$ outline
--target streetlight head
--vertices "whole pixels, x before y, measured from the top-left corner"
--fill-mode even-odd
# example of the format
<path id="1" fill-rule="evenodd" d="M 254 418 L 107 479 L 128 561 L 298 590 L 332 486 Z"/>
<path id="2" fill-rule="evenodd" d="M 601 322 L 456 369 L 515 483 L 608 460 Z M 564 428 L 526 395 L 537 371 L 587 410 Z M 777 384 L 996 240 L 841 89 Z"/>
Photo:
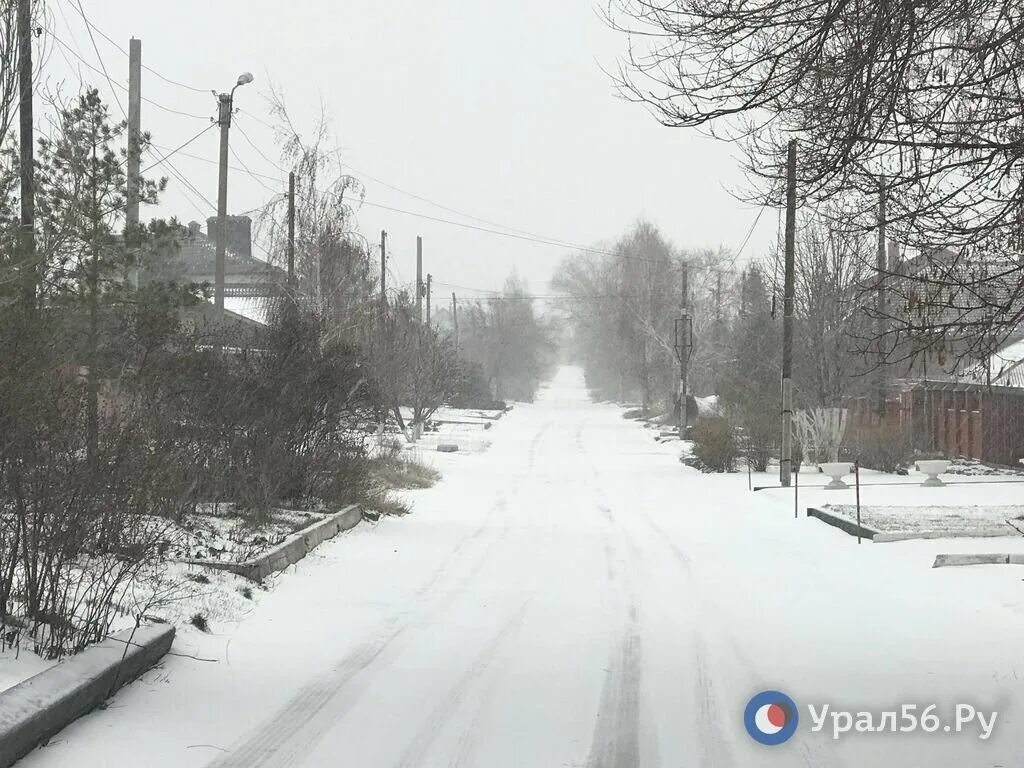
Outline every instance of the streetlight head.
<path id="1" fill-rule="evenodd" d="M 244 72 L 239 76 L 236 87 L 244 85 L 251 83 L 254 79 L 253 75 L 249 72 Z"/>

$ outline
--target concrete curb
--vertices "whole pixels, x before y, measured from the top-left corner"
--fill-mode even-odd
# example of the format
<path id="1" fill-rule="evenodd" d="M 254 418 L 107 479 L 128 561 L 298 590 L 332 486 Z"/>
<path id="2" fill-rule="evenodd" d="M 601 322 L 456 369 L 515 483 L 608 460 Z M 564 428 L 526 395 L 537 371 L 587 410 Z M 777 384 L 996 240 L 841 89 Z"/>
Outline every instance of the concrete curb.
<path id="1" fill-rule="evenodd" d="M 837 528 L 853 536 L 858 536 L 858 526 L 856 522 L 840 516 L 835 515 L 817 508 L 807 508 L 807 516 L 816 518 L 827 524 Z M 860 536 L 874 541 L 881 532 L 861 524 L 859 527 Z"/>
<path id="2" fill-rule="evenodd" d="M 986 564 L 1009 564 L 1024 565 L 1024 554 L 938 554 L 932 568 Z"/>
<path id="3" fill-rule="evenodd" d="M 873 540 L 877 543 L 902 541 L 918 539 L 978 538 L 996 538 L 1014 536 L 1011 530 L 982 529 L 981 530 L 960 532 L 952 531 L 893 532 L 889 533 L 879 533 Z"/>
<path id="4" fill-rule="evenodd" d="M 363 518 L 363 509 L 358 505 L 351 505 L 337 513 L 293 534 L 283 542 L 255 558 L 235 563 L 219 561 L 188 559 L 180 561 L 187 563 L 235 573 L 253 581 L 260 581 L 267 576 L 299 561 L 320 544 L 342 532 L 355 527 Z"/>
<path id="5" fill-rule="evenodd" d="M 118 633 L 53 667 L 7 690 L 0 694 L 0 768 L 6 768 L 76 719 L 89 712 L 111 696 L 118 688 L 134 680 L 164 656 L 171 646 L 176 631 L 172 625 L 156 624 Z"/>

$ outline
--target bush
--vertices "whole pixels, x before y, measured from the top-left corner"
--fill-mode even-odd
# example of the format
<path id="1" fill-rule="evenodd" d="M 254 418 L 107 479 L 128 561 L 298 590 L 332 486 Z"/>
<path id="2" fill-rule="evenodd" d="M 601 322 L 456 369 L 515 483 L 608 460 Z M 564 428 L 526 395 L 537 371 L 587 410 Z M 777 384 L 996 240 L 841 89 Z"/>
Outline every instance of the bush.
<path id="1" fill-rule="evenodd" d="M 850 448 L 855 457 L 859 459 L 861 466 L 888 473 L 906 474 L 912 449 L 908 434 L 897 425 L 883 424 L 869 427 L 862 427 L 855 430 L 850 441 Z"/>
<path id="2" fill-rule="evenodd" d="M 713 472 L 728 472 L 734 470 L 737 453 L 736 439 L 732 425 L 724 417 L 707 417 L 698 422 L 695 432 L 694 456 Z"/>
<path id="3" fill-rule="evenodd" d="M 751 412 L 741 419 L 742 428 L 742 453 L 746 461 L 755 472 L 766 472 L 770 459 L 777 448 L 780 437 L 779 423 L 773 411 Z"/>

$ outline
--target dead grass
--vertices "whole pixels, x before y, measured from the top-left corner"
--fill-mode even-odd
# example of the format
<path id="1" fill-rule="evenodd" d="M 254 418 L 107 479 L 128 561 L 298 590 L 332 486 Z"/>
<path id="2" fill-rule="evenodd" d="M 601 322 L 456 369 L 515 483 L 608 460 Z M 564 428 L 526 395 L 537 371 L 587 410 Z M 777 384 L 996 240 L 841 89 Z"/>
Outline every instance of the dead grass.
<path id="1" fill-rule="evenodd" d="M 406 457 L 398 456 L 391 458 L 381 459 L 373 463 L 372 474 L 377 484 L 387 489 L 422 489 L 432 487 L 440 478 L 440 473 L 433 469 Z"/>

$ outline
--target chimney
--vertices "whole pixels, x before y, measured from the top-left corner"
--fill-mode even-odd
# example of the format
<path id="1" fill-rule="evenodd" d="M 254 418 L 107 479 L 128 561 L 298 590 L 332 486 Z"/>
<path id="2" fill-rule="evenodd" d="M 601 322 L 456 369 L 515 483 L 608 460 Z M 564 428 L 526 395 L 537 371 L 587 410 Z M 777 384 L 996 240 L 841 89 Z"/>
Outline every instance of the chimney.
<path id="1" fill-rule="evenodd" d="M 893 274 L 898 273 L 899 269 L 901 265 L 900 250 L 899 244 L 894 241 L 889 241 L 887 247 L 888 273 Z"/>
<path id="2" fill-rule="evenodd" d="M 226 223 L 227 235 L 226 246 L 227 250 L 245 259 L 252 259 L 252 234 L 251 219 L 246 216 L 226 216 Z M 209 240 L 216 241 L 217 217 L 210 217 L 207 221 L 207 229 Z"/>

